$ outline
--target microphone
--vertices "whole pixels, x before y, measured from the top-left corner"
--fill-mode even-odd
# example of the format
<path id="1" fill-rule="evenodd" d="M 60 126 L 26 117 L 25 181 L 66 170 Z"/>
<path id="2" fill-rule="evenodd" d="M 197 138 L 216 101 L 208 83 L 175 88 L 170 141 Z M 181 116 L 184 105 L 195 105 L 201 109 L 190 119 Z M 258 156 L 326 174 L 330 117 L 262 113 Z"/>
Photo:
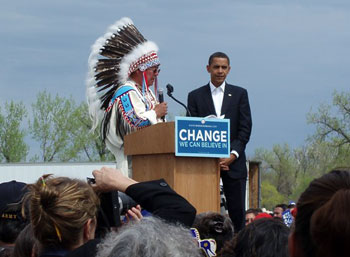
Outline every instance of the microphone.
<path id="1" fill-rule="evenodd" d="M 166 86 L 167 90 L 167 95 L 175 101 L 181 105 L 186 109 L 186 114 L 191 117 L 192 116 L 189 110 L 186 105 L 181 102 L 174 97 L 173 98 L 172 94 L 174 90 L 174 88 L 171 84 L 167 84 Z"/>
<path id="2" fill-rule="evenodd" d="M 168 83 L 166 87 L 167 89 L 167 95 L 170 97 L 172 97 L 172 93 L 174 90 L 173 86 L 169 84 Z"/>
<path id="3" fill-rule="evenodd" d="M 159 88 L 158 91 L 158 97 L 159 103 L 163 103 L 164 101 L 163 89 L 161 88 Z M 165 116 L 162 116 L 161 118 L 163 121 L 164 123 L 165 121 Z"/>

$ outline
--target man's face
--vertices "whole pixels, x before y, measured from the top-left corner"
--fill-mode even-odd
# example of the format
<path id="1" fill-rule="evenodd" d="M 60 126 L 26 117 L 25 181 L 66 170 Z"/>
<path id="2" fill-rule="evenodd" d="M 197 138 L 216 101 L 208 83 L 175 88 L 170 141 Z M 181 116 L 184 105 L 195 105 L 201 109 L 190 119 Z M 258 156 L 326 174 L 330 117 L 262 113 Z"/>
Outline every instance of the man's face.
<path id="1" fill-rule="evenodd" d="M 215 56 L 212 60 L 212 63 L 209 65 L 207 65 L 207 70 L 209 74 L 210 72 L 211 77 L 211 81 L 213 85 L 217 87 L 221 85 L 225 80 L 230 70 L 230 67 L 226 58 L 216 57 Z"/>
<path id="2" fill-rule="evenodd" d="M 245 225 L 247 225 L 251 223 L 252 223 L 255 218 L 255 217 L 254 213 L 247 213 L 245 217 Z"/>
<path id="3" fill-rule="evenodd" d="M 156 77 L 157 77 L 160 71 L 159 66 L 160 65 L 156 66 L 155 66 L 147 69 L 146 72 L 147 79 L 148 85 L 149 86 L 153 85 L 154 82 Z"/>
<path id="4" fill-rule="evenodd" d="M 278 207 L 274 208 L 274 211 L 273 216 L 275 217 L 282 218 L 283 209 L 281 207 Z"/>

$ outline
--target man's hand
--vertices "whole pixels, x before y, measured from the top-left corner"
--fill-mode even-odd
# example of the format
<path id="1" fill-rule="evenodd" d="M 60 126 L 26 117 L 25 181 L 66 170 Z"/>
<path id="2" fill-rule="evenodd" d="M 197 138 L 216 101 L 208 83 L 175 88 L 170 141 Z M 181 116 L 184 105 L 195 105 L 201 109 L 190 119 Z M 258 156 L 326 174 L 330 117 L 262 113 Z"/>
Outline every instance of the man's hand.
<path id="1" fill-rule="evenodd" d="M 220 158 L 220 169 L 226 171 L 230 170 L 229 169 L 229 165 L 235 161 L 237 157 L 236 156 L 236 155 L 231 153 L 229 158 Z"/>
<path id="2" fill-rule="evenodd" d="M 92 173 L 95 179 L 96 183 L 91 185 L 96 191 L 107 192 L 116 190 L 118 191 L 125 192 L 128 186 L 137 183 L 137 182 L 123 175 L 120 170 L 118 170 L 114 168 L 103 167 L 99 170 L 94 170 Z"/>
<path id="3" fill-rule="evenodd" d="M 167 104 L 166 102 L 162 102 L 162 103 L 156 105 L 154 109 L 155 113 L 156 111 L 157 118 L 160 118 L 166 115 L 167 115 L 167 108 L 168 110 Z"/>

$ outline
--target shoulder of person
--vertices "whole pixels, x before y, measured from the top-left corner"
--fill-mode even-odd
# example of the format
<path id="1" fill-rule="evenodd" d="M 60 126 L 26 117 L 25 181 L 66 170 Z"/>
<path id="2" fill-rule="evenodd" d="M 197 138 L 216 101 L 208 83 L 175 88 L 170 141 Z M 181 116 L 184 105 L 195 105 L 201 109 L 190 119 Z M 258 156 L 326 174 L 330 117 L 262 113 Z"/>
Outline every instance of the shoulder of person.
<path id="1" fill-rule="evenodd" d="M 118 97 L 125 94 L 126 93 L 130 92 L 134 92 L 138 93 L 138 92 L 136 84 L 131 81 L 128 81 L 126 82 L 122 85 L 118 87 L 115 93 L 115 96 Z"/>
<path id="2" fill-rule="evenodd" d="M 190 94 L 196 94 L 206 89 L 209 85 L 210 84 L 206 84 L 206 85 L 200 87 L 193 90 L 188 93 Z"/>
<path id="3" fill-rule="evenodd" d="M 230 84 L 226 83 L 226 86 L 232 90 L 241 91 L 239 92 L 248 91 L 246 89 L 240 86 Z"/>

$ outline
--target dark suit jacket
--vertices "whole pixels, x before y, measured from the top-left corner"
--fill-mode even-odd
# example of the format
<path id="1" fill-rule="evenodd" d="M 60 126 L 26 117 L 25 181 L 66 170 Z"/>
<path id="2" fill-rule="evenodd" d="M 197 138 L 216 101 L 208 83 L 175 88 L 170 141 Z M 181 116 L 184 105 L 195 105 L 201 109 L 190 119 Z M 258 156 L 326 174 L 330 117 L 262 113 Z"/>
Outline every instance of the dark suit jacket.
<path id="1" fill-rule="evenodd" d="M 245 178 L 247 175 L 245 151 L 245 147 L 249 140 L 251 132 L 252 124 L 251 114 L 247 90 L 243 88 L 226 83 L 223 101 L 222 105 L 221 114 L 225 114 L 225 118 L 230 120 L 230 137 L 231 141 L 230 143 L 231 151 L 234 150 L 239 154 L 239 158 L 234 161 L 230 166 L 230 170 L 228 173 L 231 178 Z M 188 96 L 188 108 L 192 117 L 205 117 L 209 115 L 216 115 L 215 109 L 209 84 L 208 84 L 190 92 Z"/>

